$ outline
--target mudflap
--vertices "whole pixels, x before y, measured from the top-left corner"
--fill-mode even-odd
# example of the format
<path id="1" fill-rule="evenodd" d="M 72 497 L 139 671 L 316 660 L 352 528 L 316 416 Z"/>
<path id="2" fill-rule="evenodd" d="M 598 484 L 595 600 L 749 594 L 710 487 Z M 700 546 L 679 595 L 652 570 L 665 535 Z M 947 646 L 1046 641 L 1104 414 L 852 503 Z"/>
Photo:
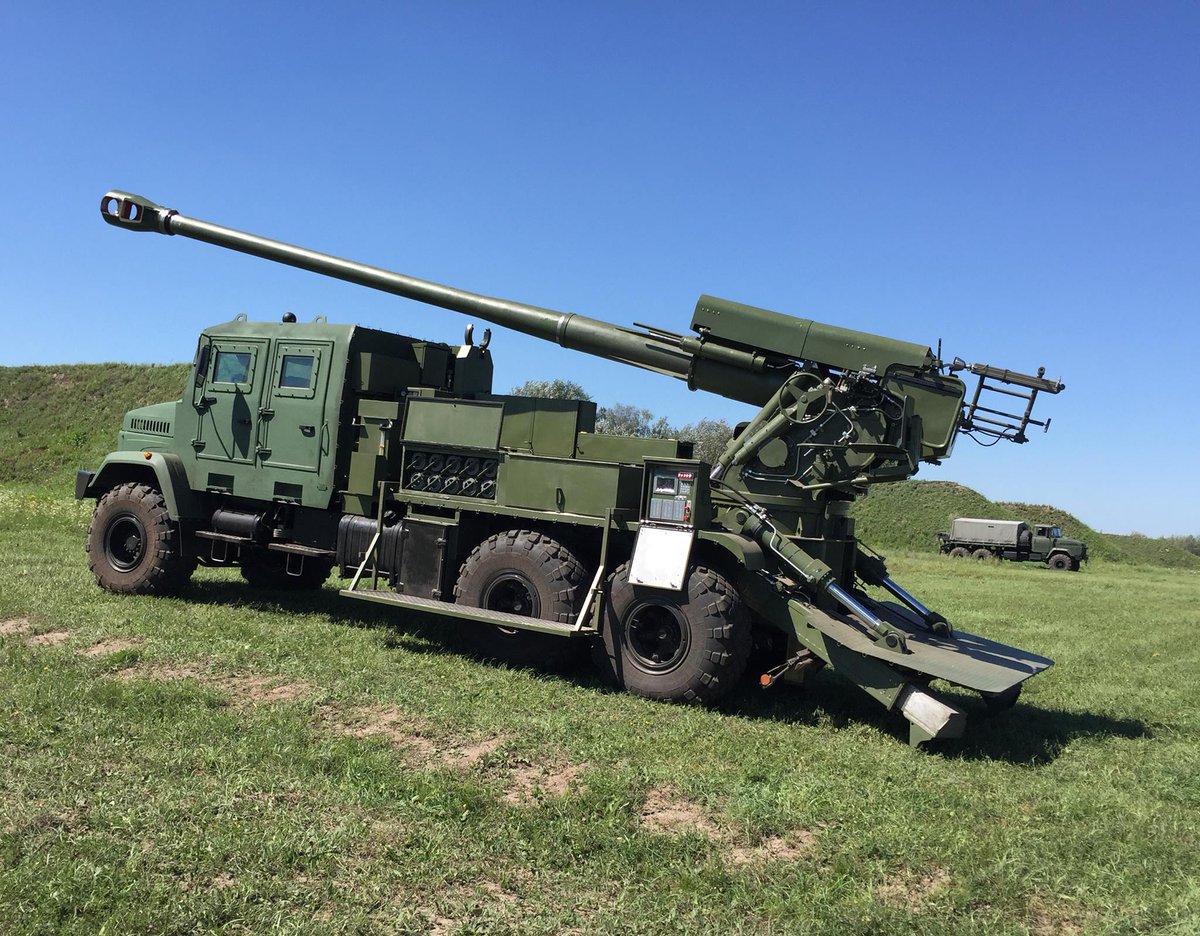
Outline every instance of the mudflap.
<path id="1" fill-rule="evenodd" d="M 758 608 L 770 620 L 779 621 L 785 614 L 795 639 L 890 710 L 898 709 L 910 723 L 909 743 L 915 746 L 930 740 L 962 736 L 967 714 L 938 696 L 928 685 L 935 679 L 981 693 L 993 709 L 1013 704 L 1024 680 L 1052 666 L 1053 660 L 979 636 L 956 631 L 953 637 L 937 637 L 900 605 L 872 601 L 872 609 L 906 635 L 906 649 L 901 653 L 870 637 L 865 627 L 850 616 L 829 612 L 801 600 L 779 596 L 774 609 Z"/>

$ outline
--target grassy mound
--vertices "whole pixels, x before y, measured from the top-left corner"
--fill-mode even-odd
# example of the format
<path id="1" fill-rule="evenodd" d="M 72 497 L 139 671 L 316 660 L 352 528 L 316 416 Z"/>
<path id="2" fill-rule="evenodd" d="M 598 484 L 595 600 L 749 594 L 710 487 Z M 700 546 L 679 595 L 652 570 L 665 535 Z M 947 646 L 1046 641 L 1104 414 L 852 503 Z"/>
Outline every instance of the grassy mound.
<path id="1" fill-rule="evenodd" d="M 113 450 L 125 411 L 152 403 L 179 399 L 189 365 L 138 365 L 108 364 L 0 367 L 0 482 L 70 484 L 76 468 L 96 467 L 104 455 Z"/>
<path id="2" fill-rule="evenodd" d="M 877 485 L 853 506 L 858 536 L 872 546 L 888 549 L 903 548 L 923 551 L 936 549 L 936 532 L 950 530 L 953 519 L 960 517 L 982 517 L 1005 520 L 1027 519 L 1024 515 L 992 501 L 973 489 L 952 482 L 912 480 L 893 484 Z"/>

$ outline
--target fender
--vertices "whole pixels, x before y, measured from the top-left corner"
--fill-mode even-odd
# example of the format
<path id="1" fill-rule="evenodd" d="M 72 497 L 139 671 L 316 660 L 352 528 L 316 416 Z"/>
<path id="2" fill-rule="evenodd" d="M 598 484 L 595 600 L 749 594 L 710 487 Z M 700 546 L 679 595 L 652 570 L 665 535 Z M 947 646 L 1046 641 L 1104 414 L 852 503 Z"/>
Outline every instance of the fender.
<path id="1" fill-rule="evenodd" d="M 78 471 L 76 483 L 76 499 L 99 498 L 112 487 L 130 481 L 153 482 L 162 494 L 170 516 L 174 520 L 201 517 L 201 506 L 191 488 L 181 459 L 176 455 L 168 453 L 133 451 L 120 451 L 108 454 L 97 472 Z"/>
<path id="2" fill-rule="evenodd" d="M 717 530 L 700 530 L 697 537 L 700 541 L 713 544 L 733 556 L 736 561 L 748 571 L 756 571 L 764 568 L 766 564 L 762 549 L 756 542 L 741 534 Z"/>

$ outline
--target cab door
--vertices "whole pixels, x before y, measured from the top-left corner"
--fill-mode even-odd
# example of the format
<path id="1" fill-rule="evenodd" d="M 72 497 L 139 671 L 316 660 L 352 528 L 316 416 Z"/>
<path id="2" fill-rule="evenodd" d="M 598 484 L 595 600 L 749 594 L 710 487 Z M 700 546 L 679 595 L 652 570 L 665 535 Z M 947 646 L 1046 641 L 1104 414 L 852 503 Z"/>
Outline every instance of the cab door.
<path id="1" fill-rule="evenodd" d="M 198 415 L 197 435 L 192 444 L 198 458 L 253 466 L 257 458 L 259 409 L 262 396 L 268 344 L 267 340 L 214 338 L 211 343 L 206 378 L 193 388 L 193 405 Z"/>
<path id="2" fill-rule="evenodd" d="M 330 455 L 330 428 L 326 420 L 326 407 L 332 343 L 312 341 L 278 341 L 275 346 L 270 383 L 261 414 L 261 464 L 293 475 L 296 484 L 302 484 L 321 471 L 324 462 Z"/>

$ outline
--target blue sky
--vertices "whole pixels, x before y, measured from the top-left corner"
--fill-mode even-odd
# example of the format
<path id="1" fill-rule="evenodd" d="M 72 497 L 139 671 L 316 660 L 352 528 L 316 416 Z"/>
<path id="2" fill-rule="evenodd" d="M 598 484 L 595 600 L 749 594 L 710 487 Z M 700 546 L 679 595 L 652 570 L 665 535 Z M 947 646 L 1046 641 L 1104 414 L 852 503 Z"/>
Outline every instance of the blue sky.
<path id="1" fill-rule="evenodd" d="M 932 346 L 942 338 L 946 355 L 1061 376 L 1069 389 L 1040 407 L 1054 426 L 1027 445 L 980 449 L 964 438 L 950 461 L 919 476 L 962 482 L 993 498 L 1057 504 L 1107 532 L 1200 533 L 1200 418 L 1195 401 L 1200 292 L 1200 6 L 1187 3 L 812 4 L 510 3 L 18 5 L 0 7 L 0 167 L 10 187 L 9 222 L 0 229 L 0 364 L 189 360 L 200 328 L 245 311 L 255 318 L 321 315 L 445 341 L 460 341 L 465 318 L 186 241 L 117 233 L 97 217 L 101 194 L 123 187 L 195 216 L 466 288 L 619 322 L 684 330 L 701 292 Z M 671 381 L 498 331 L 496 388 L 503 391 L 531 376 L 574 378 L 602 403 L 635 402 L 680 423 L 706 416 L 747 419 L 751 410 Z"/>

